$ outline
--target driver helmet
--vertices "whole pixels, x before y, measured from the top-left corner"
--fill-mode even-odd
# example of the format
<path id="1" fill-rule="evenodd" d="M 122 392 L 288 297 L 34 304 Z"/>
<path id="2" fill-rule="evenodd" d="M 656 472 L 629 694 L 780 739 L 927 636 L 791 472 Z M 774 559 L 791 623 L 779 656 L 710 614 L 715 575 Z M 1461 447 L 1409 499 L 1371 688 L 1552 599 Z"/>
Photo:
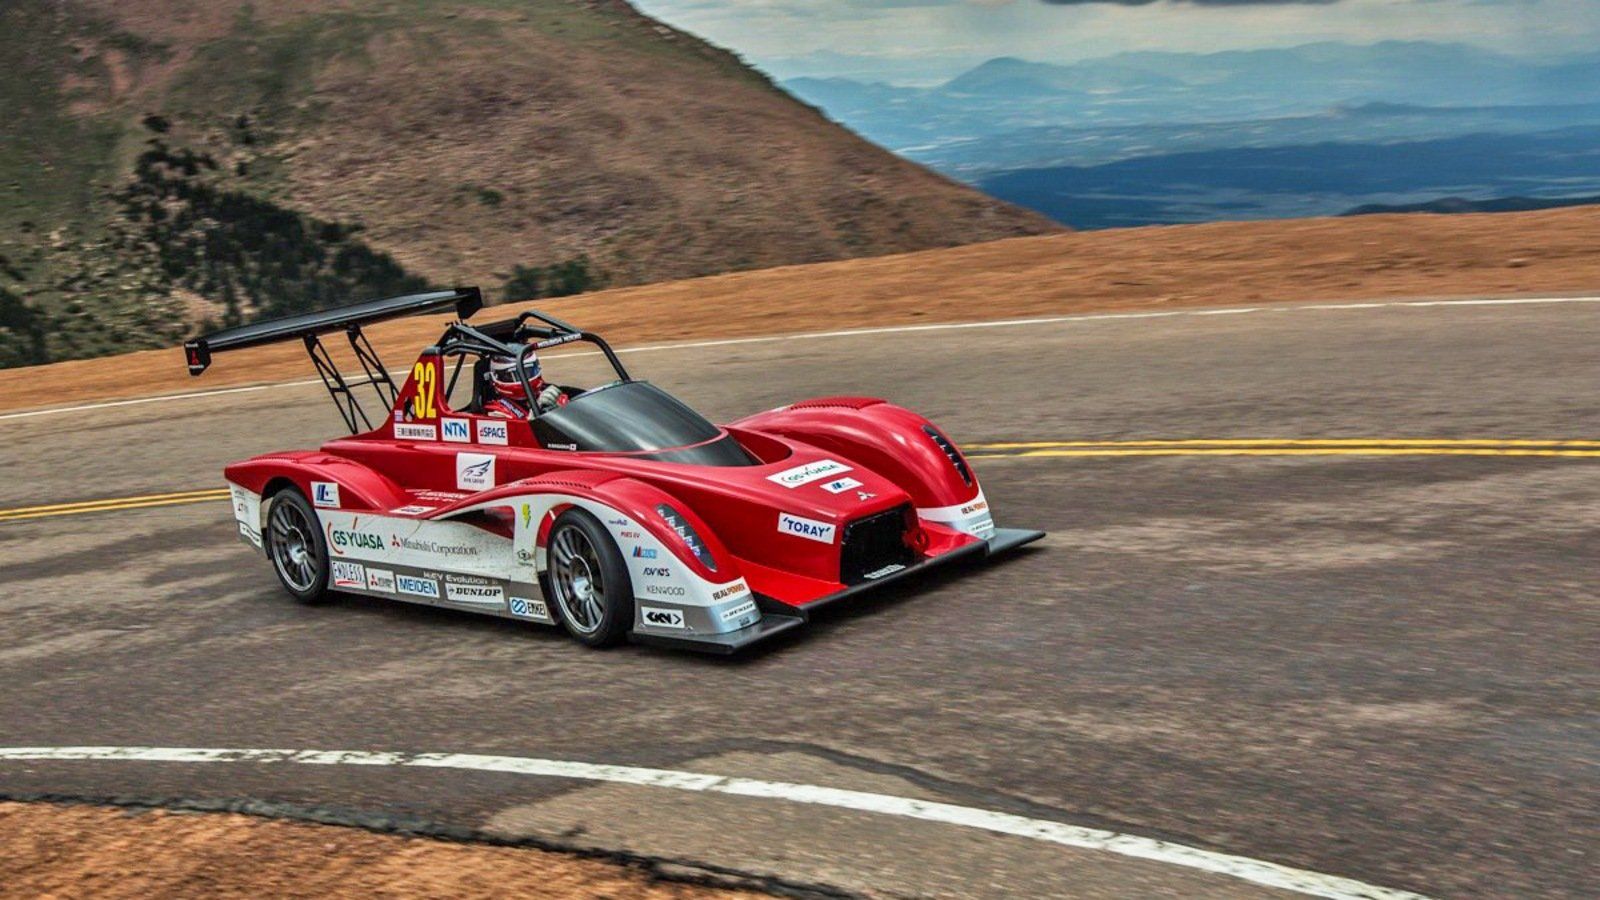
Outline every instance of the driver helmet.
<path id="1" fill-rule="evenodd" d="M 530 400 L 522 382 L 517 373 L 517 358 L 509 356 L 496 356 L 491 359 L 490 374 L 495 389 L 500 396 L 525 403 Z M 529 384 L 535 397 L 543 387 L 542 368 L 536 353 L 530 351 L 523 360 L 523 368 Z"/>

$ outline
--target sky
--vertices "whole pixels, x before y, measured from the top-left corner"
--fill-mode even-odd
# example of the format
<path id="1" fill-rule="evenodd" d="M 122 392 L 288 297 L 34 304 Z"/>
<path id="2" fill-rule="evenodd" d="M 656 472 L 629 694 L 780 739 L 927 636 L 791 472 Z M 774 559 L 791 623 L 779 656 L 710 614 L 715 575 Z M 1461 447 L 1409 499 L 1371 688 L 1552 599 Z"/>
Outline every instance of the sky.
<path id="1" fill-rule="evenodd" d="M 632 0 L 644 12 L 735 51 L 777 78 L 833 75 L 908 84 L 936 83 L 997 55 L 1061 63 L 1131 50 L 1210 51 L 1291 45 L 1327 40 L 1367 43 L 1388 39 L 1457 41 L 1524 56 L 1550 56 L 1591 51 L 1600 45 L 1600 0 Z"/>

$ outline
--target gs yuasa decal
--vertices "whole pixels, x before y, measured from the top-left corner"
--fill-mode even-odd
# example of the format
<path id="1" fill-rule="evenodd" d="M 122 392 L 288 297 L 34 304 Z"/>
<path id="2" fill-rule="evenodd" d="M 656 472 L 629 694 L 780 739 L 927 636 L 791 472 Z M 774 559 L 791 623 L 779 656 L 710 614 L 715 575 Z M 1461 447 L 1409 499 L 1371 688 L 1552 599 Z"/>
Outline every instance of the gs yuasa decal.
<path id="1" fill-rule="evenodd" d="M 767 477 L 767 480 L 788 488 L 795 488 L 822 479 L 852 471 L 852 467 L 831 459 L 824 459 L 785 470 Z"/>

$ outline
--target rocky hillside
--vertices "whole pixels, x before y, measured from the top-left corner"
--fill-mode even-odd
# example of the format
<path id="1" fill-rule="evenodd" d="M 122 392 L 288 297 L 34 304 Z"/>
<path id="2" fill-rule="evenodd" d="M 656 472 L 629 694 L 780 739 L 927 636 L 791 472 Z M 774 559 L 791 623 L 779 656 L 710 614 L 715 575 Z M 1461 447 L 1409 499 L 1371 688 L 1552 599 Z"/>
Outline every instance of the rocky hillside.
<path id="1" fill-rule="evenodd" d="M 167 343 L 197 327 L 426 284 L 474 283 L 521 298 L 744 269 L 952 245 L 1053 230 L 1048 222 L 897 159 L 823 119 L 728 53 L 647 18 L 620 0 L 206 0 L 9 0 L 0 6 L 0 53 L 10 64 L 0 90 L 0 365 L 18 365 Z"/>

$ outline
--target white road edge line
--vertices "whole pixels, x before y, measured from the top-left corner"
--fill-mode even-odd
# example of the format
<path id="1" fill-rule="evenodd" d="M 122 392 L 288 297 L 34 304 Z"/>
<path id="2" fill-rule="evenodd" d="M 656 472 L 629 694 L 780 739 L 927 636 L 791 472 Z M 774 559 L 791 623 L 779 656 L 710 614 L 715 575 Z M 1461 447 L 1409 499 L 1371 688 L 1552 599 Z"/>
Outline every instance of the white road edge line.
<path id="1" fill-rule="evenodd" d="M 1503 298 L 1306 304 L 1240 308 L 1174 310 L 1146 312 L 1084 314 L 971 322 L 891 326 L 846 330 L 669 343 L 618 349 L 619 354 L 640 353 L 753 344 L 937 331 L 1049 325 L 1080 322 L 1234 315 L 1267 312 L 1331 311 L 1414 307 L 1418 308 L 1581 303 L 1600 303 L 1600 296 L 1575 297 Z M 71 413 L 142 404 L 180 401 L 282 388 L 321 384 L 319 379 L 310 379 L 101 402 L 92 404 L 0 414 L 0 421 Z M 572 357 L 599 355 L 598 350 L 563 354 Z"/>
<path id="2" fill-rule="evenodd" d="M 981 809 L 883 794 L 682 771 L 520 757 L 461 754 L 310 750 L 132 747 L 0 747 L 0 760 L 91 760 L 202 763 L 216 762 L 321 765 L 383 766 L 470 770 L 592 781 L 780 800 L 867 812 L 958 826 L 1195 869 L 1301 894 L 1333 900 L 1427 900 L 1423 895 L 1371 885 L 1354 880 L 1152 839 Z"/>

